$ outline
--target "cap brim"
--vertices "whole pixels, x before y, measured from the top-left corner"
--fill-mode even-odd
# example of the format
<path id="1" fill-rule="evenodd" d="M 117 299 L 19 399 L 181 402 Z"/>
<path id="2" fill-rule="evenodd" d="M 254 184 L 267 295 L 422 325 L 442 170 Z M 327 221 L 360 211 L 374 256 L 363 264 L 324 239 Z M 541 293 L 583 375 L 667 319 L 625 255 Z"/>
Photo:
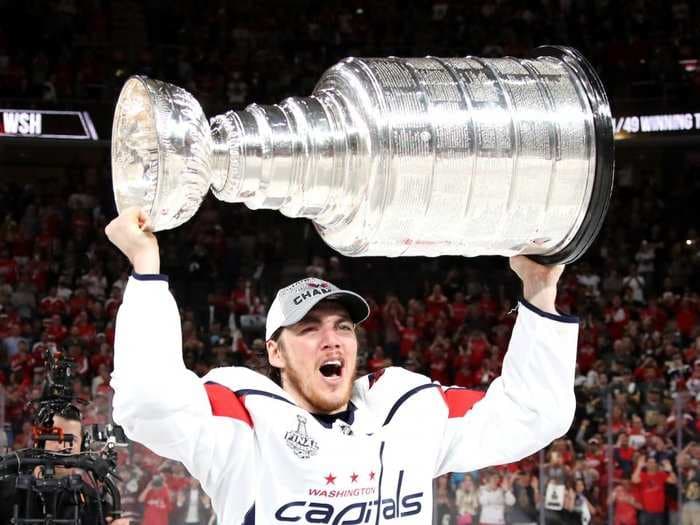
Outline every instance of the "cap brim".
<path id="1" fill-rule="evenodd" d="M 360 295 L 350 291 L 339 291 L 327 295 L 323 300 L 327 300 L 332 299 L 342 304 L 347 309 L 352 321 L 356 324 L 358 324 L 369 318 L 370 310 L 368 303 Z"/>
<path id="2" fill-rule="evenodd" d="M 351 319 L 356 324 L 363 322 L 369 316 L 370 310 L 368 303 L 357 293 L 346 290 L 340 290 L 318 297 L 318 301 L 308 302 L 308 308 L 297 316 L 286 320 L 285 327 L 290 326 L 300 321 L 318 304 L 323 301 L 333 300 L 339 302 L 347 309 Z"/>

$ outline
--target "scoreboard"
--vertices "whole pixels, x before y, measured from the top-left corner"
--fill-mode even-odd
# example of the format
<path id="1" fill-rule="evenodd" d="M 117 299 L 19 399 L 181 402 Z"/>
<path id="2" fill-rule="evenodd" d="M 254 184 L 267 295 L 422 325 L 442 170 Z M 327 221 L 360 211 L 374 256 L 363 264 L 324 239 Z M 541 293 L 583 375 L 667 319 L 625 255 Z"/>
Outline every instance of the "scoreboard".
<path id="1" fill-rule="evenodd" d="M 98 136 L 89 113 L 85 111 L 72 111 L 21 109 L 0 109 L 0 139 L 7 137 L 38 138 L 45 139 L 94 140 L 98 140 Z"/>

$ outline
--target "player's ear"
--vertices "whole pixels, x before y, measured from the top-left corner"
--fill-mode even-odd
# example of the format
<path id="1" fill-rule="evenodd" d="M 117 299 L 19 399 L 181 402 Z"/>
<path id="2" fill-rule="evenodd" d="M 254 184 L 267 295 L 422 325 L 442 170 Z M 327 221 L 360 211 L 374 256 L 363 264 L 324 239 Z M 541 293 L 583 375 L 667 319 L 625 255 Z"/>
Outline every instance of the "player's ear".
<path id="1" fill-rule="evenodd" d="M 279 338 L 277 341 L 271 339 L 266 342 L 266 346 L 268 357 L 269 364 L 273 367 L 281 369 L 284 368 L 284 360 L 282 356 L 282 349 Z"/>

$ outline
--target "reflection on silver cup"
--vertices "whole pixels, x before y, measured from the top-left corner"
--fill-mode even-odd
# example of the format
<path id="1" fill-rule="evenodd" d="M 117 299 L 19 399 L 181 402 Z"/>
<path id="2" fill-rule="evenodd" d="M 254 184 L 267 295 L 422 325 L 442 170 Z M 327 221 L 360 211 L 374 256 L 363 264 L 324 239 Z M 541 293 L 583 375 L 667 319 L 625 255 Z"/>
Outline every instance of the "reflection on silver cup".
<path id="1" fill-rule="evenodd" d="M 538 47 L 535 58 L 349 58 L 326 71 L 310 97 L 292 97 L 275 106 L 255 105 L 212 118 L 210 130 L 199 105 L 189 93 L 175 86 L 141 77 L 131 77 L 121 93 L 115 117 L 112 143 L 114 192 L 119 210 L 134 204 L 146 208 L 158 229 L 172 228 L 191 218 L 210 186 L 216 197 L 227 202 L 242 202 L 252 209 L 277 209 L 286 216 L 310 218 L 327 244 L 345 255 L 360 256 L 528 254 L 544 263 L 569 262 L 583 254 L 599 231 L 607 209 L 613 178 L 612 123 L 607 98 L 595 71 L 578 52 L 567 47 Z"/>

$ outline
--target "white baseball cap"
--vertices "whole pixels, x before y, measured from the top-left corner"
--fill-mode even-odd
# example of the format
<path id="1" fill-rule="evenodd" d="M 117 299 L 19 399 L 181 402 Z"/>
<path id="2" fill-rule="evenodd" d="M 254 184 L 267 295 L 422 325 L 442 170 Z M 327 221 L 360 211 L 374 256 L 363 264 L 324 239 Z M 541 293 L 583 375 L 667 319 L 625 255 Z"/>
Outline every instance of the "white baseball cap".
<path id="1" fill-rule="evenodd" d="M 370 312 L 369 305 L 361 296 L 354 292 L 340 289 L 331 283 L 317 278 L 305 278 L 279 290 L 267 314 L 266 325 L 266 340 L 270 339 L 279 328 L 293 325 L 302 319 L 320 301 L 330 299 L 337 301 L 347 308 L 349 314 L 353 323 L 360 323 L 368 317 Z"/>

